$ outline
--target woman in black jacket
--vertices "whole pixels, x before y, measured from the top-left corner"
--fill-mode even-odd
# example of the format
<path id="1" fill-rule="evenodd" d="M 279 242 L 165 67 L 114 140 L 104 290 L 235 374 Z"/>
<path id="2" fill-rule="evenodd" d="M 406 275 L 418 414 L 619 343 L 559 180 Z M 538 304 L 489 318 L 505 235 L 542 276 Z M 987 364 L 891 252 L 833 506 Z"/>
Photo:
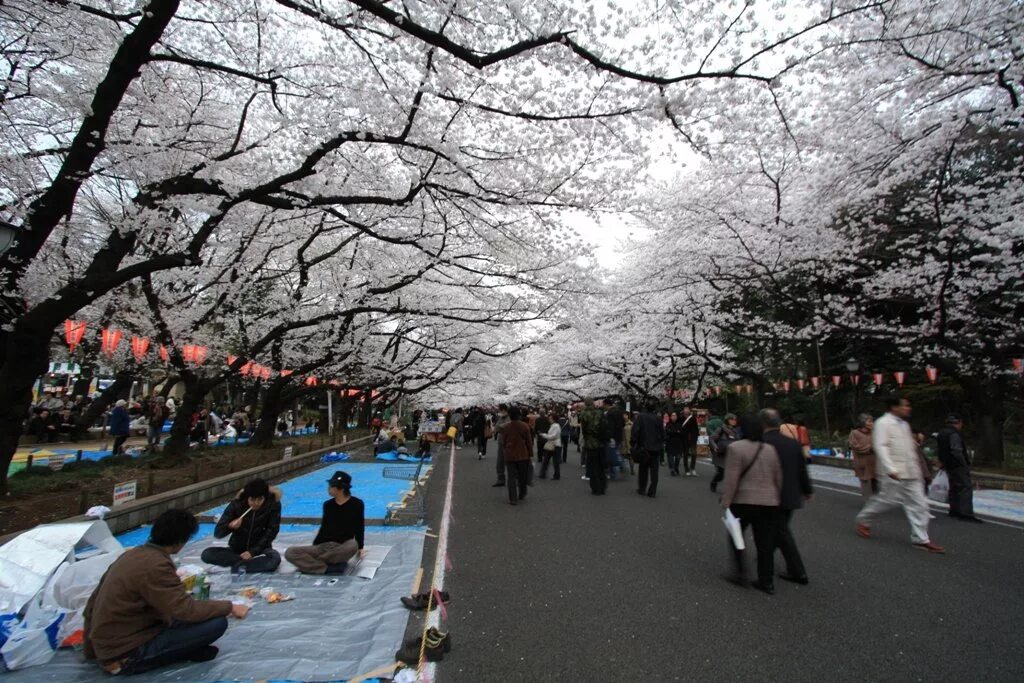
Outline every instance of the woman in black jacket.
<path id="1" fill-rule="evenodd" d="M 227 547 L 210 547 L 203 551 L 201 558 L 205 563 L 231 568 L 233 574 L 243 568 L 248 573 L 274 572 L 281 562 L 281 555 L 273 549 L 272 544 L 279 531 L 281 520 L 281 490 L 271 487 L 262 479 L 254 479 L 248 483 L 228 505 L 215 527 L 214 536 L 219 539 L 231 534 Z"/>
<path id="2" fill-rule="evenodd" d="M 685 445 L 686 434 L 681 423 L 680 424 L 678 413 L 672 412 L 668 423 L 665 428 L 666 451 L 671 476 L 680 476 L 679 466 Z"/>

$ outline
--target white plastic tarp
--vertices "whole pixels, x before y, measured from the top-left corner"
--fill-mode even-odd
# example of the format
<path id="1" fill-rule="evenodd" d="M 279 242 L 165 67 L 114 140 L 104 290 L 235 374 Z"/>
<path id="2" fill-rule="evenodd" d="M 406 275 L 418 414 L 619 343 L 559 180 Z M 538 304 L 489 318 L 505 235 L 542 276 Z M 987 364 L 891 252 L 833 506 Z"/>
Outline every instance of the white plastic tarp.
<path id="1" fill-rule="evenodd" d="M 0 614 L 20 612 L 25 605 L 44 588 L 50 578 L 63 562 L 74 559 L 75 547 L 93 546 L 101 552 L 117 555 L 124 551 L 103 520 L 91 522 L 62 523 L 39 526 L 23 533 L 0 548 Z"/>

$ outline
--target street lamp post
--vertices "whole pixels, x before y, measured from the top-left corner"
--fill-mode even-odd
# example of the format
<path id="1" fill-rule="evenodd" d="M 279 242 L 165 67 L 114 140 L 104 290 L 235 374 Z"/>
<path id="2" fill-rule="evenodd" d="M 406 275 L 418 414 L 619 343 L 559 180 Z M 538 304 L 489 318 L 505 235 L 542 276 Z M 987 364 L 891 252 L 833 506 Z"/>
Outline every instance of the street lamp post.
<path id="1" fill-rule="evenodd" d="M 819 370 L 819 375 L 822 379 L 822 399 L 826 434 L 828 438 L 831 438 L 831 431 L 829 421 L 827 398 L 827 382 L 824 381 L 825 377 L 819 340 L 815 339 L 815 343 Z"/>

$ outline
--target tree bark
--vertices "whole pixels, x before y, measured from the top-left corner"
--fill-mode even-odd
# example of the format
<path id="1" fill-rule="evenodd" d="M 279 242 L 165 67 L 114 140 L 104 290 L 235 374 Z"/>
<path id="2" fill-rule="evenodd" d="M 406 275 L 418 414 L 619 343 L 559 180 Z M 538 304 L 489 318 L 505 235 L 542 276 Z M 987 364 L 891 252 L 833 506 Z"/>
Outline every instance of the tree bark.
<path id="1" fill-rule="evenodd" d="M 192 415 L 202 407 L 203 400 L 210 388 L 207 382 L 197 377 L 192 372 L 184 372 L 181 378 L 185 385 L 185 391 L 177 408 L 177 412 L 173 421 L 169 438 L 164 447 L 163 453 L 165 458 L 171 460 L 179 460 L 185 457 L 189 446 Z"/>
<path id="2" fill-rule="evenodd" d="M 103 413 L 115 401 L 120 398 L 126 398 L 136 377 L 134 370 L 126 369 L 117 372 L 113 383 L 109 386 L 94 400 L 90 403 L 88 408 L 79 418 L 77 425 L 79 432 L 84 433 Z"/>
<path id="3" fill-rule="evenodd" d="M 16 451 L 23 427 L 23 423 L 29 414 L 32 399 L 31 388 L 36 380 L 47 371 L 49 363 L 49 331 L 41 333 L 37 330 L 16 329 L 8 334 L 6 346 L 6 359 L 0 371 L 0 493 L 7 494 L 7 475 L 10 464 Z"/>
<path id="4" fill-rule="evenodd" d="M 278 418 L 286 405 L 283 395 L 284 391 L 288 384 L 287 379 L 278 377 L 267 385 L 259 412 L 260 421 L 253 435 L 251 444 L 261 448 L 269 448 L 273 446 Z"/>

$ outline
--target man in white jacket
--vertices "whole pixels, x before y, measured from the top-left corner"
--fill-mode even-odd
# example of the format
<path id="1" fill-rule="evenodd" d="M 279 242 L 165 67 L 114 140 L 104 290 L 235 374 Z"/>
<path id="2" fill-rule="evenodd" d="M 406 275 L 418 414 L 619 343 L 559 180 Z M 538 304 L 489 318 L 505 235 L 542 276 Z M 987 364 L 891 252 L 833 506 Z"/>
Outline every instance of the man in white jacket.
<path id="1" fill-rule="evenodd" d="M 888 400 L 889 412 L 875 421 L 872 436 L 874 451 L 877 457 L 877 468 L 880 485 L 880 492 L 868 500 L 856 518 L 858 535 L 868 539 L 871 534 L 871 522 L 877 514 L 889 509 L 902 506 L 911 526 L 911 538 L 913 547 L 935 553 L 945 553 L 944 548 L 932 542 L 928 535 L 929 508 L 923 485 L 923 475 L 912 431 L 907 421 L 911 413 L 911 405 L 908 399 L 901 397 L 894 397 Z"/>

